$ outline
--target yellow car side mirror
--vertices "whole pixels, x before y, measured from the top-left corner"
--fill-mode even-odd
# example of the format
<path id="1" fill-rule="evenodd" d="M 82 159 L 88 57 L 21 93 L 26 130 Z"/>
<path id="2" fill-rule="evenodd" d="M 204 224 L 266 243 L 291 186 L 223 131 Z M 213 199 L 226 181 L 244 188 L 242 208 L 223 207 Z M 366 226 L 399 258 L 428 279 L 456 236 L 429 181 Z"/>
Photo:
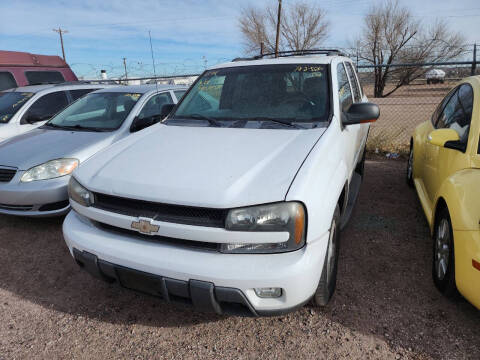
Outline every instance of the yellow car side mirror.
<path id="1" fill-rule="evenodd" d="M 453 141 L 457 141 L 461 140 L 458 134 L 455 130 L 446 128 L 441 128 L 443 129 L 438 129 L 431 132 L 428 136 L 428 141 L 432 144 L 437 146 L 444 147 L 447 142 Z"/>

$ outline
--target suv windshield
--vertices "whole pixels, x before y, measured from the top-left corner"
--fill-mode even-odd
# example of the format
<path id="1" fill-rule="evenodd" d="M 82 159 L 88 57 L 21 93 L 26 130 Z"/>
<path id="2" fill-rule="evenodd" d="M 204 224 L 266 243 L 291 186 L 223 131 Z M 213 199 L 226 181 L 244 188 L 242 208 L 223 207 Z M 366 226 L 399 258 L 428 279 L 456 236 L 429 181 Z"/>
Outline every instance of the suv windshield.
<path id="1" fill-rule="evenodd" d="M 34 95 L 34 93 L 28 92 L 0 92 L 0 123 L 8 123 L 13 116 L 17 113 L 24 103 Z"/>
<path id="2" fill-rule="evenodd" d="M 186 95 L 170 119 L 177 120 L 203 121 L 215 126 L 239 126 L 262 127 L 265 122 L 282 126 L 295 124 L 303 128 L 310 126 L 323 126 L 327 124 L 330 112 L 329 82 L 328 78 L 327 65 L 311 64 L 278 64 L 276 65 L 259 65 L 225 68 L 206 71 Z M 256 122 L 257 126 L 252 123 L 247 126 L 247 122 Z"/>
<path id="3" fill-rule="evenodd" d="M 142 94 L 136 93 L 130 93 L 114 92 L 112 93 L 103 92 L 99 93 L 91 93 L 81 98 L 51 119 L 45 126 L 50 127 L 70 129 L 78 129 L 95 131 L 98 130 L 111 131 L 119 128 L 122 124 Z"/>

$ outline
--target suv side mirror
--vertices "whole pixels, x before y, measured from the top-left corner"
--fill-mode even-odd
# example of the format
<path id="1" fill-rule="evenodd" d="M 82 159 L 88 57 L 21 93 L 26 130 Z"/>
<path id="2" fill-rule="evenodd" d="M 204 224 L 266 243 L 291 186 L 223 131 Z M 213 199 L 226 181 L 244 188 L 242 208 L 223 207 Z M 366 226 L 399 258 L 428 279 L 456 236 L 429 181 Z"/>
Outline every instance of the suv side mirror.
<path id="1" fill-rule="evenodd" d="M 428 142 L 433 145 L 446 148 L 455 149 L 460 151 L 465 152 L 466 148 L 466 144 L 460 142 L 460 138 L 458 133 L 453 129 L 446 128 L 437 129 L 432 131 L 428 136 Z"/>
<path id="2" fill-rule="evenodd" d="M 346 113 L 343 113 L 342 120 L 342 124 L 346 126 L 356 124 L 360 124 L 365 123 L 374 122 L 379 118 L 380 112 L 378 105 L 371 103 L 355 103 L 351 105 Z"/>
<path id="3" fill-rule="evenodd" d="M 153 116 L 143 118 L 135 117 L 130 127 L 130 132 L 136 132 L 144 129 L 162 120 L 161 116 L 157 115 L 153 115 Z"/>
<path id="4" fill-rule="evenodd" d="M 175 104 L 171 103 L 170 104 L 166 104 L 162 106 L 161 112 L 160 115 L 162 119 L 163 119 L 169 115 L 175 106 Z"/>

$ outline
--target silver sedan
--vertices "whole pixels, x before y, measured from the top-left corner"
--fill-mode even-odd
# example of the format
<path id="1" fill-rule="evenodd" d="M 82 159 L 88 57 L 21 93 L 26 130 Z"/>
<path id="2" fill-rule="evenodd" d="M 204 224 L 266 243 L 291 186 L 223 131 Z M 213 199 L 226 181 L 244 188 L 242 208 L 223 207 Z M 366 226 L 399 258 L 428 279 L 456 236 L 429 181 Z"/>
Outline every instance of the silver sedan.
<path id="1" fill-rule="evenodd" d="M 90 93 L 77 101 L 55 116 L 46 124 L 29 132 L 10 139 L 0 144 L 0 213 L 21 216 L 48 216 L 63 215 L 69 211 L 67 188 L 70 176 L 75 168 L 99 151 L 120 140 L 161 120 L 163 110 L 168 110 L 169 106 L 162 106 L 176 103 L 186 90 L 185 87 L 170 85 L 142 85 L 140 86 L 123 86 L 104 89 Z"/>

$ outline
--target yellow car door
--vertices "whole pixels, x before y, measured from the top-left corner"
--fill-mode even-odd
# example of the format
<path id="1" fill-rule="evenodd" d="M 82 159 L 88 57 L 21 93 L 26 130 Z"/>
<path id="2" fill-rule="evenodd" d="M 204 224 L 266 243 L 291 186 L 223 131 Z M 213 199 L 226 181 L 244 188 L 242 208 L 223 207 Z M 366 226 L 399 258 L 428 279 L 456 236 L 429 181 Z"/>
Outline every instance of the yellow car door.
<path id="1" fill-rule="evenodd" d="M 471 86 L 467 84 L 461 84 L 452 91 L 447 97 L 447 101 L 444 106 L 431 130 L 444 129 L 453 129 L 458 133 L 460 141 L 443 146 L 438 146 L 430 143 L 430 134 L 427 137 L 424 154 L 423 179 L 426 193 L 431 210 L 435 207 L 435 203 L 439 189 L 444 180 L 459 170 L 470 167 L 469 158 L 466 152 L 470 126 L 470 119 L 466 120 L 464 113 L 464 105 L 462 101 L 466 93 L 471 91 Z"/>

